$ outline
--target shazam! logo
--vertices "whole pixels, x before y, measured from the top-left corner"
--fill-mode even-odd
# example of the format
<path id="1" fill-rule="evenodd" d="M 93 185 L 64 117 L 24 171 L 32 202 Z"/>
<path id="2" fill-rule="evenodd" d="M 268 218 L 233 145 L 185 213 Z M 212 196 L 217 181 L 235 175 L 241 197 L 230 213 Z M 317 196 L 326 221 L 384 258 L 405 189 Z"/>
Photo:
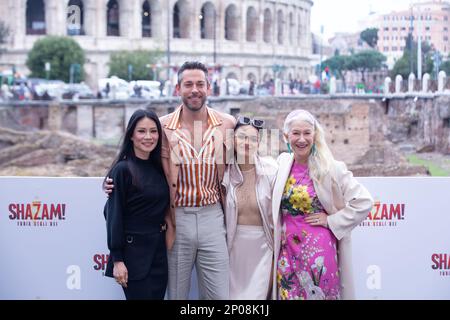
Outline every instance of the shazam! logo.
<path id="1" fill-rule="evenodd" d="M 36 200 L 30 203 L 12 203 L 8 205 L 9 217 L 10 221 L 16 221 L 18 226 L 58 226 L 58 222 L 66 219 L 66 204 L 58 203 L 43 203 L 38 200 Z"/>
<path id="2" fill-rule="evenodd" d="M 372 209 L 369 213 L 367 217 L 359 226 L 364 227 L 380 227 L 391 226 L 395 227 L 399 221 L 405 221 L 406 205 L 401 203 L 383 203 L 379 201 L 375 201 L 374 205 Z"/>
<path id="3" fill-rule="evenodd" d="M 450 254 L 439 253 L 435 253 L 431 255 L 431 261 L 432 263 L 431 268 L 434 270 L 439 271 L 440 276 L 450 276 Z"/>

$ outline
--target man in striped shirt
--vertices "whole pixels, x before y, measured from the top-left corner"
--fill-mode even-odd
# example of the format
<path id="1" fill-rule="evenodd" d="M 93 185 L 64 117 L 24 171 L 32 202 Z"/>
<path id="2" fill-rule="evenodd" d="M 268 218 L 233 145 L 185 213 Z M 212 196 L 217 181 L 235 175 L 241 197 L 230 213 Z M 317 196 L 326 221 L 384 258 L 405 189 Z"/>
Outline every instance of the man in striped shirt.
<path id="1" fill-rule="evenodd" d="M 195 263 L 199 284 L 200 299 L 228 299 L 229 275 L 229 262 L 222 206 L 221 183 L 227 162 L 233 157 L 233 138 L 235 119 L 231 116 L 209 108 L 205 103 L 211 89 L 206 68 L 201 62 L 185 62 L 179 71 L 177 89 L 183 103 L 172 113 L 161 118 L 163 128 L 162 157 L 164 171 L 170 187 L 170 206 L 166 219 L 168 227 L 166 235 L 169 264 L 169 274 L 168 295 L 169 299 L 188 299 L 192 270 Z"/>

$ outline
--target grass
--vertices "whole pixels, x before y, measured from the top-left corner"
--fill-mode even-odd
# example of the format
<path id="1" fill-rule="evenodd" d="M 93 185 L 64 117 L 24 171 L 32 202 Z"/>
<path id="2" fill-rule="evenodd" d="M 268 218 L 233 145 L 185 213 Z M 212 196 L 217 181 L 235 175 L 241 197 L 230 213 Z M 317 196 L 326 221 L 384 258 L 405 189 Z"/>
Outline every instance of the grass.
<path id="1" fill-rule="evenodd" d="M 412 164 L 425 166 L 428 169 L 432 176 L 450 176 L 450 172 L 440 167 L 431 161 L 419 158 L 417 155 L 408 155 L 407 157 L 408 161 Z"/>

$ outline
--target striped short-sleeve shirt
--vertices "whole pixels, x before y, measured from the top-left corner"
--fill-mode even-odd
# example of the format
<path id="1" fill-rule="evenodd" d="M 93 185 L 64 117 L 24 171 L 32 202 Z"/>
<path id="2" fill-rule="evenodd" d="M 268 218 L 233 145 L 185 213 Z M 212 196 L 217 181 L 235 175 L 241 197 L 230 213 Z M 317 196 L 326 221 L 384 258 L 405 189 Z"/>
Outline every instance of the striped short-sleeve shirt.
<path id="1" fill-rule="evenodd" d="M 202 138 L 202 145 L 199 152 L 193 147 L 189 138 L 181 129 L 180 119 L 180 115 L 182 108 L 178 108 L 167 127 L 175 130 L 174 135 L 178 138 L 179 155 L 181 160 L 177 183 L 177 189 L 175 201 L 175 206 L 180 207 L 197 207 L 209 205 L 217 203 L 220 199 L 214 148 L 214 133 L 220 123 L 213 113 L 208 112 L 208 128 Z"/>

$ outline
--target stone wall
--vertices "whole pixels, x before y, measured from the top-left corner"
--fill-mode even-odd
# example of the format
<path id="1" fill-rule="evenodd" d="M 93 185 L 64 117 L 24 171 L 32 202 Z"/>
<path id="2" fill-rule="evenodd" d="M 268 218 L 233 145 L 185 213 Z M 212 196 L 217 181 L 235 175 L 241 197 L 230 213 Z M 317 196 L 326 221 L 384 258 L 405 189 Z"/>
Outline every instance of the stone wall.
<path id="1" fill-rule="evenodd" d="M 450 95 L 444 95 L 414 99 L 408 97 L 387 99 L 380 96 L 329 96 L 242 98 L 210 98 L 209 105 L 218 110 L 235 115 L 240 114 L 265 119 L 267 129 L 280 129 L 273 131 L 271 140 L 276 142 L 269 151 L 273 156 L 286 149 L 282 137 L 282 128 L 284 120 L 288 113 L 295 109 L 303 108 L 316 115 L 326 131 L 326 139 L 336 158 L 350 164 L 358 165 L 368 163 L 386 164 L 404 161 L 393 148 L 394 145 L 408 146 L 412 149 L 417 150 L 425 146 L 445 154 L 450 154 Z M 84 101 L 73 104 L 65 101 L 56 106 L 50 107 L 39 105 L 31 105 L 17 104 L 13 106 L 0 105 L 0 126 L 17 129 L 19 127 L 42 129 L 60 129 L 88 139 L 94 138 L 113 145 L 118 142 L 131 115 L 138 108 L 152 109 L 161 116 L 173 111 L 180 103 L 178 98 L 146 101 L 138 100 L 122 102 Z"/>

